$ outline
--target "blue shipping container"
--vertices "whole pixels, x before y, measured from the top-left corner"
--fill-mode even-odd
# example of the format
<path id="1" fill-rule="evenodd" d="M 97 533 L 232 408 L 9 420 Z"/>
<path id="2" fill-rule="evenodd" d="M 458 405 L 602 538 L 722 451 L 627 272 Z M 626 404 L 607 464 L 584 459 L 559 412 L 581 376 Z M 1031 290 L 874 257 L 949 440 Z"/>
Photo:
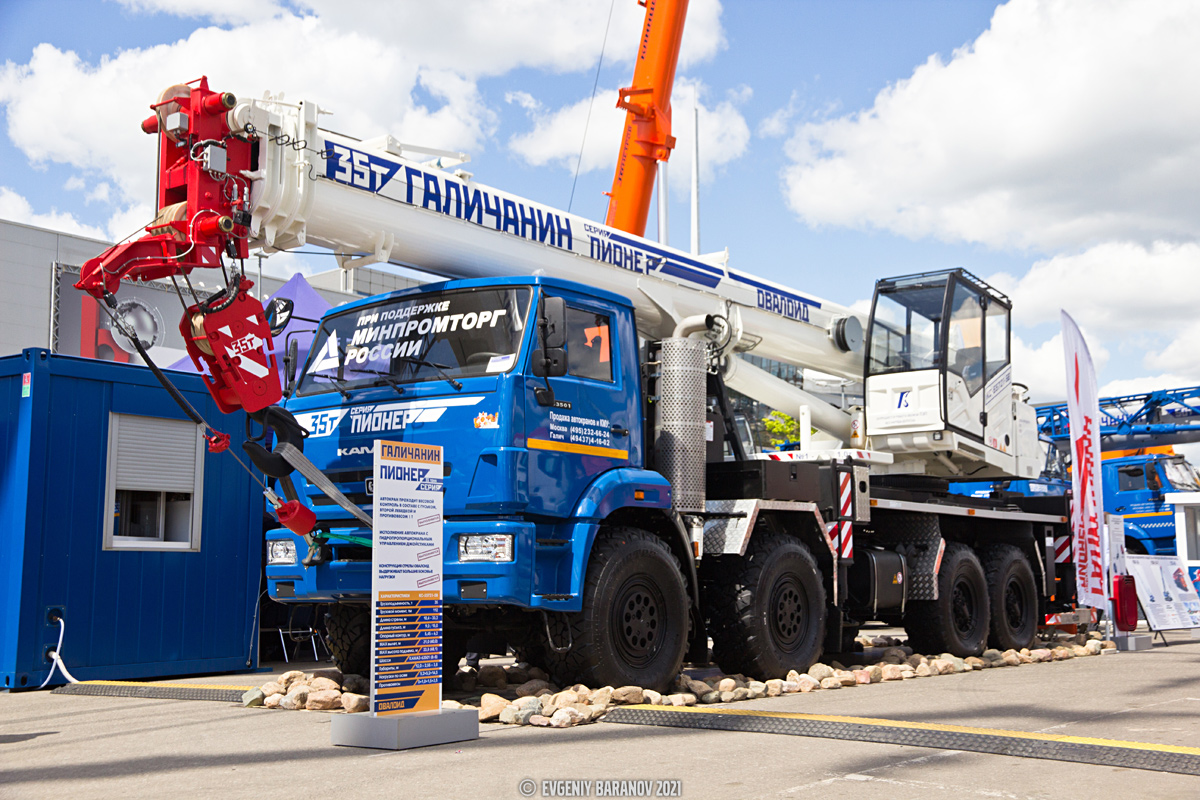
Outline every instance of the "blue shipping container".
<path id="1" fill-rule="evenodd" d="M 60 626 L 49 617 L 57 610 L 66 622 L 61 656 L 76 679 L 124 679 L 243 670 L 257 666 L 255 622 L 262 558 L 262 493 L 230 453 L 207 453 L 197 425 L 191 424 L 147 368 L 52 354 L 40 348 L 0 359 L 0 691 L 37 687 L 50 671 L 46 653 L 58 640 Z M 232 436 L 231 450 L 239 454 L 245 430 L 245 415 L 221 415 L 197 375 L 168 373 L 181 392 L 205 418 Z M 51 685 L 64 682 L 56 672 Z"/>

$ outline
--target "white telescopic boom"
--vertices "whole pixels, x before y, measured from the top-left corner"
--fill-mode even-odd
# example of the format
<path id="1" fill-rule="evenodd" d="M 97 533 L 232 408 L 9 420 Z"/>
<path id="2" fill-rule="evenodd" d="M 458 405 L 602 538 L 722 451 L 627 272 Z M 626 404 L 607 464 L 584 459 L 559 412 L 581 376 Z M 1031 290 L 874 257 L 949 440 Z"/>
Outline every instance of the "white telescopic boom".
<path id="1" fill-rule="evenodd" d="M 234 128 L 259 137 L 259 169 L 252 174 L 252 234 L 257 244 L 276 251 L 314 243 L 343 255 L 343 267 L 390 261 L 454 279 L 539 274 L 571 280 L 619 294 L 633 302 L 639 331 L 648 338 L 665 338 L 682 319 L 698 315 L 725 316 L 735 335 L 733 349 L 856 380 L 862 377 L 862 319 L 849 309 L 728 267 L 725 255 L 698 257 L 478 183 L 468 173 L 443 171 L 444 158 L 424 163 L 407 157 L 410 150 L 386 136 L 368 143 L 318 128 L 316 105 L 285 106 L 266 101 L 243 103 L 230 113 Z M 780 408 L 788 413 L 813 400 L 814 423 L 823 428 L 816 398 L 800 393 Z M 278 145 L 283 135 L 306 146 Z M 773 404 L 746 385 L 746 394 Z"/>

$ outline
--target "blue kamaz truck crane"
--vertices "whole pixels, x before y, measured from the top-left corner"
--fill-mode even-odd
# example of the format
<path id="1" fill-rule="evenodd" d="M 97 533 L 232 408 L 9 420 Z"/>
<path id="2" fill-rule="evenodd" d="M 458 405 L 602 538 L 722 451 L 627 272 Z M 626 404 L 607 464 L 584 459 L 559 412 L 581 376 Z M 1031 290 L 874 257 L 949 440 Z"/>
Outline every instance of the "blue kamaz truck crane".
<path id="1" fill-rule="evenodd" d="M 334 658 L 346 671 L 367 671 L 373 498 L 371 449 L 378 438 L 444 447 L 444 665 L 450 671 L 467 650 L 512 648 L 565 683 L 666 688 L 686 659 L 765 679 L 808 668 L 824 650 L 847 650 L 862 623 L 882 619 L 904 625 L 914 648 L 963 655 L 1030 644 L 1045 615 L 1073 613 L 1074 572 L 1055 563 L 1054 540 L 1068 535 L 1065 497 L 968 498 L 949 491 L 957 480 L 1035 478 L 1041 466 L 1034 411 L 1011 376 L 1009 298 L 962 269 L 880 280 L 868 315 L 732 267 L 726 253 L 694 255 L 481 184 L 461 168 L 465 155 L 416 149 L 387 136 L 365 141 L 319 127 L 317 105 L 216 94 L 172 86 L 143 128 L 159 135 L 168 193 L 149 235 L 88 262 L 98 287 L 115 269 L 188 277 L 179 253 L 224 266 L 223 254 L 317 245 L 334 251 L 344 269 L 388 261 L 449 279 L 335 308 L 322 317 L 306 364 L 291 358 L 280 406 L 264 354 L 284 309 L 242 314 L 248 282 L 235 271 L 230 292 L 188 308 L 181 328 L 210 365 L 213 393 L 253 411 L 248 457 L 273 481 L 267 495 L 281 523 L 267 534 L 269 594 L 283 603 L 325 603 Z M 726 395 L 730 388 L 806 421 L 819 431 L 803 449 L 764 455 L 739 439 Z M 748 353 L 866 383 L 863 410 L 838 409 L 740 358 Z M 214 452 L 228 443 L 213 432 Z"/>

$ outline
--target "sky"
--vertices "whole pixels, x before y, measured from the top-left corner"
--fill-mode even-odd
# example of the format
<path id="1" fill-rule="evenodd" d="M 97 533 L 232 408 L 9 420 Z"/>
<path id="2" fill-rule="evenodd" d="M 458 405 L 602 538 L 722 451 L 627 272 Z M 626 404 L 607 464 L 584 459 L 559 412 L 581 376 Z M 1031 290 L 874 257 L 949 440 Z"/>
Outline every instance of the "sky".
<path id="1" fill-rule="evenodd" d="M 1200 4 L 1186 0 L 1012 0 L 1003 4 L 970 0 L 691 0 L 674 94 L 677 144 L 670 166 L 670 241 L 687 250 L 693 97 L 699 107 L 701 250 L 730 250 L 730 266 L 865 311 L 877 278 L 963 266 L 1012 297 L 1014 375 L 1038 401 L 1065 397 L 1059 310 L 1066 309 L 1082 327 L 1098 369 L 1102 396 L 1200 384 L 1200 192 Z M 137 127 L 162 88 L 207 74 L 213 88 L 246 97 L 282 92 L 334 111 L 327 127 L 363 138 L 390 132 L 403 142 L 469 152 L 476 181 L 602 221 L 624 115 L 613 107 L 618 88 L 629 84 L 644 12 L 634 0 L 399 0 L 385 4 L 361 0 L 8 0 L 0 7 L 0 218 L 107 239 L 134 234 L 153 217 L 154 141 Z M 276 256 L 266 271 L 332 269 L 332 256 Z"/>

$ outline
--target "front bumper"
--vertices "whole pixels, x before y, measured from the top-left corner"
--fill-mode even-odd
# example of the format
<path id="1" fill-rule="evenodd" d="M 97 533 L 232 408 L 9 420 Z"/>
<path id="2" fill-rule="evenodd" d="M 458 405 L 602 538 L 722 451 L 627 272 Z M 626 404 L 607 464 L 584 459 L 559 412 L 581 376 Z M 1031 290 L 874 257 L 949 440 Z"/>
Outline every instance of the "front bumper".
<path id="1" fill-rule="evenodd" d="M 444 525 L 443 570 L 443 599 L 447 604 L 495 604 L 563 611 L 577 611 L 581 606 L 581 597 L 571 592 L 555 593 L 561 573 L 571 584 L 571 547 L 569 541 L 555 540 L 538 545 L 536 524 L 521 520 L 447 520 Z M 372 570 L 369 548 L 352 545 L 337 538 L 339 533 L 370 539 L 371 532 L 363 529 L 332 529 L 329 538 L 333 559 L 307 569 L 299 563 L 309 548 L 304 540 L 284 528 L 267 532 L 267 540 L 292 540 L 296 545 L 297 561 L 289 565 L 267 564 L 266 573 L 270 597 L 283 602 L 327 602 L 368 600 L 371 592 Z M 458 538 L 459 534 L 508 534 L 514 537 L 513 562 L 458 562 Z"/>

